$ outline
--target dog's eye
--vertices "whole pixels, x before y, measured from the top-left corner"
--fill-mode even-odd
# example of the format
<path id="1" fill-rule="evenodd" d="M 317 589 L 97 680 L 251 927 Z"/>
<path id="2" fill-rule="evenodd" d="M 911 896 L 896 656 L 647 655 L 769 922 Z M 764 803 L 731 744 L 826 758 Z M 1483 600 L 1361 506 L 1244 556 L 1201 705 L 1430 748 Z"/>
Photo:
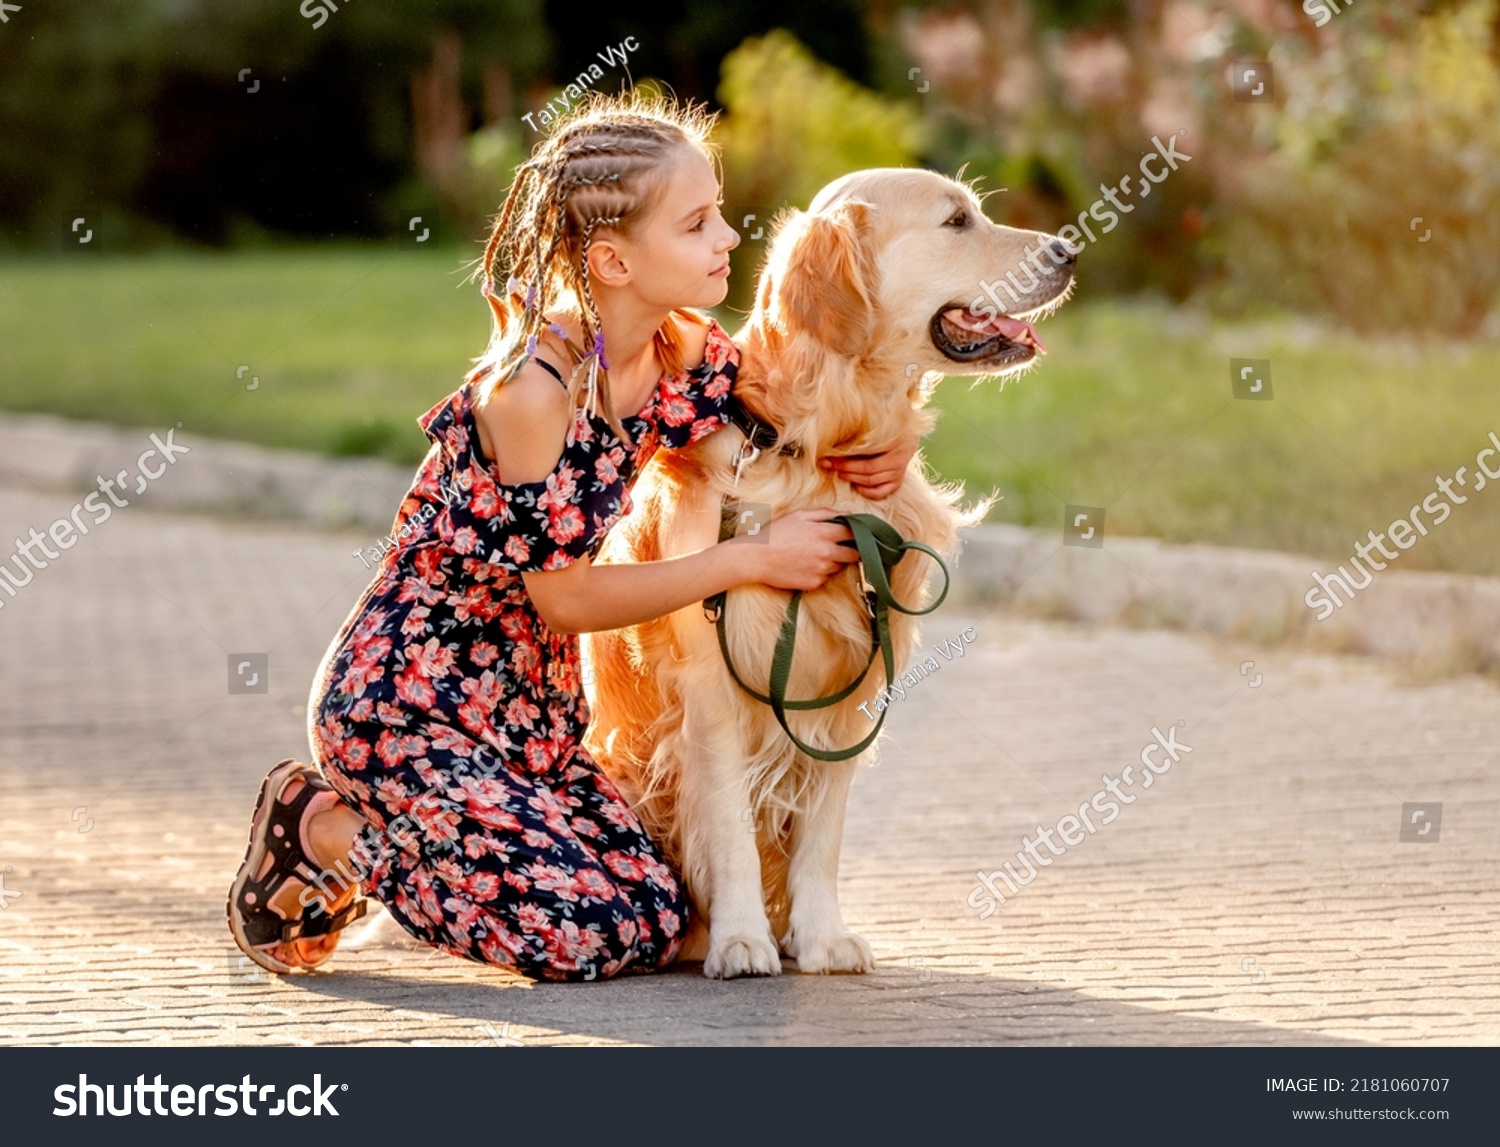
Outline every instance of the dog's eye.
<path id="1" fill-rule="evenodd" d="M 968 212 L 963 210 L 959 210 L 945 222 L 945 226 L 961 229 L 966 228 L 970 225 L 970 218 Z"/>

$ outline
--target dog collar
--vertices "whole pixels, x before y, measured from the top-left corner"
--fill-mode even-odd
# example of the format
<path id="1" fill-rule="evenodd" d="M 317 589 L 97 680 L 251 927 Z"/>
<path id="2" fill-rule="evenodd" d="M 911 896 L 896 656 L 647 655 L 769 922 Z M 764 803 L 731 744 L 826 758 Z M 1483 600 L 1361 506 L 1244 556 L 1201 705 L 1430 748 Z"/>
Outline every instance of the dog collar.
<path id="1" fill-rule="evenodd" d="M 726 412 L 731 423 L 741 430 L 750 446 L 757 454 L 774 449 L 782 455 L 795 458 L 802 456 L 802 448 L 796 443 L 781 444 L 780 435 L 776 428 L 752 414 L 732 393 L 726 404 Z"/>

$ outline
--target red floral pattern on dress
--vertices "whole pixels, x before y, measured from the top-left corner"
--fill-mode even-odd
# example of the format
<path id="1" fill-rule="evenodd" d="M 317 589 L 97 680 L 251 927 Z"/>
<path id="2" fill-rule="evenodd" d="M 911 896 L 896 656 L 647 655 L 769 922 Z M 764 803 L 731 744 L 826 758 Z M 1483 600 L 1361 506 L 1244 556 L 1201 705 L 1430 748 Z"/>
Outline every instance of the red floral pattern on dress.
<path id="1" fill-rule="evenodd" d="M 630 484 L 658 448 L 686 446 L 723 426 L 739 355 L 720 325 L 710 323 L 702 366 L 663 377 L 641 414 L 622 420 L 635 445 L 621 443 L 603 418 L 578 410 L 554 472 L 540 482 L 503 485 L 481 452 L 467 385 L 437 404 L 418 421 L 433 443 L 398 512 L 392 546 L 330 648 L 314 688 L 310 719 L 314 756 L 327 779 L 369 824 L 359 849 L 371 871 L 364 884 L 411 934 L 445 951 L 549 980 L 605 979 L 628 967 L 648 970 L 669 962 L 679 950 L 687 919 L 687 898 L 634 813 L 580 744 L 589 713 L 582 693 L 577 636 L 552 632 L 534 608 L 520 573 L 561 568 L 596 553 L 607 531 L 631 508 Z"/>

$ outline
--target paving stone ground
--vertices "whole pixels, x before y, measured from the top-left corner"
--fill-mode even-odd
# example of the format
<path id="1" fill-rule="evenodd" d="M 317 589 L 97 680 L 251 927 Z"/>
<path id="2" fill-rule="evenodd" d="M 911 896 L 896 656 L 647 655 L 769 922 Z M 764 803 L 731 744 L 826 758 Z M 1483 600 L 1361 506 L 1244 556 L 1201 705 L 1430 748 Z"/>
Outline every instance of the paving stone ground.
<path id="1" fill-rule="evenodd" d="M 1479 677 L 1408 683 L 1377 662 L 1283 653 L 1189 633 L 1083 628 L 942 609 L 925 622 L 930 645 L 974 625 L 976 642 L 894 703 L 882 762 L 861 774 L 851 796 L 841 885 L 846 918 L 871 941 L 881 964 L 871 976 L 798 976 L 710 983 L 696 966 L 584 985 L 541 984 L 416 946 L 387 918 L 363 926 L 323 974 L 266 978 L 240 959 L 223 922 L 223 894 L 240 858 L 257 781 L 277 758 L 306 754 L 305 703 L 313 669 L 369 574 L 350 552 L 371 538 L 165 513 L 133 503 L 55 561 L 0 610 L 0 1044 L 1419 1044 L 1494 1044 L 1500 1037 L 1497 861 L 1500 857 L 1500 688 Z M 967 903 L 977 875 L 1014 861 L 1023 837 L 1077 809 L 1174 722 L 1191 751 L 1098 833 L 1069 848 L 986 920 Z M 0 489 L 0 539 L 45 527 L 73 506 L 73 497 Z M 229 655 L 269 654 L 269 694 L 229 695 Z M 1404 802 L 1442 816 L 1429 842 L 1399 841 Z"/>

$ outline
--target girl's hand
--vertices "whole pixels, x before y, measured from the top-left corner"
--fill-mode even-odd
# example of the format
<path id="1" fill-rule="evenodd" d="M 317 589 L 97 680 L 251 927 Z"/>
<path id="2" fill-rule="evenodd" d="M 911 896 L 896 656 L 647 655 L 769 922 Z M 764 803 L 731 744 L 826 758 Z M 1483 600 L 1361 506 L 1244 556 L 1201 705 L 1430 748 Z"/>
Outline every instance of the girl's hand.
<path id="1" fill-rule="evenodd" d="M 760 551 L 759 560 L 760 568 L 753 580 L 779 589 L 811 591 L 819 588 L 846 565 L 859 560 L 858 550 L 852 545 L 841 545 L 845 541 L 852 541 L 852 534 L 846 526 L 828 520 L 840 514 L 836 508 L 819 508 L 795 511 L 770 523 L 766 528 L 766 539 L 759 543 L 742 536 L 729 543 Z"/>
<path id="2" fill-rule="evenodd" d="M 872 500 L 883 500 L 898 490 L 903 483 L 908 465 L 918 449 L 920 437 L 912 433 L 883 452 L 874 454 L 832 455 L 819 459 L 819 467 L 849 482 L 857 493 Z"/>

